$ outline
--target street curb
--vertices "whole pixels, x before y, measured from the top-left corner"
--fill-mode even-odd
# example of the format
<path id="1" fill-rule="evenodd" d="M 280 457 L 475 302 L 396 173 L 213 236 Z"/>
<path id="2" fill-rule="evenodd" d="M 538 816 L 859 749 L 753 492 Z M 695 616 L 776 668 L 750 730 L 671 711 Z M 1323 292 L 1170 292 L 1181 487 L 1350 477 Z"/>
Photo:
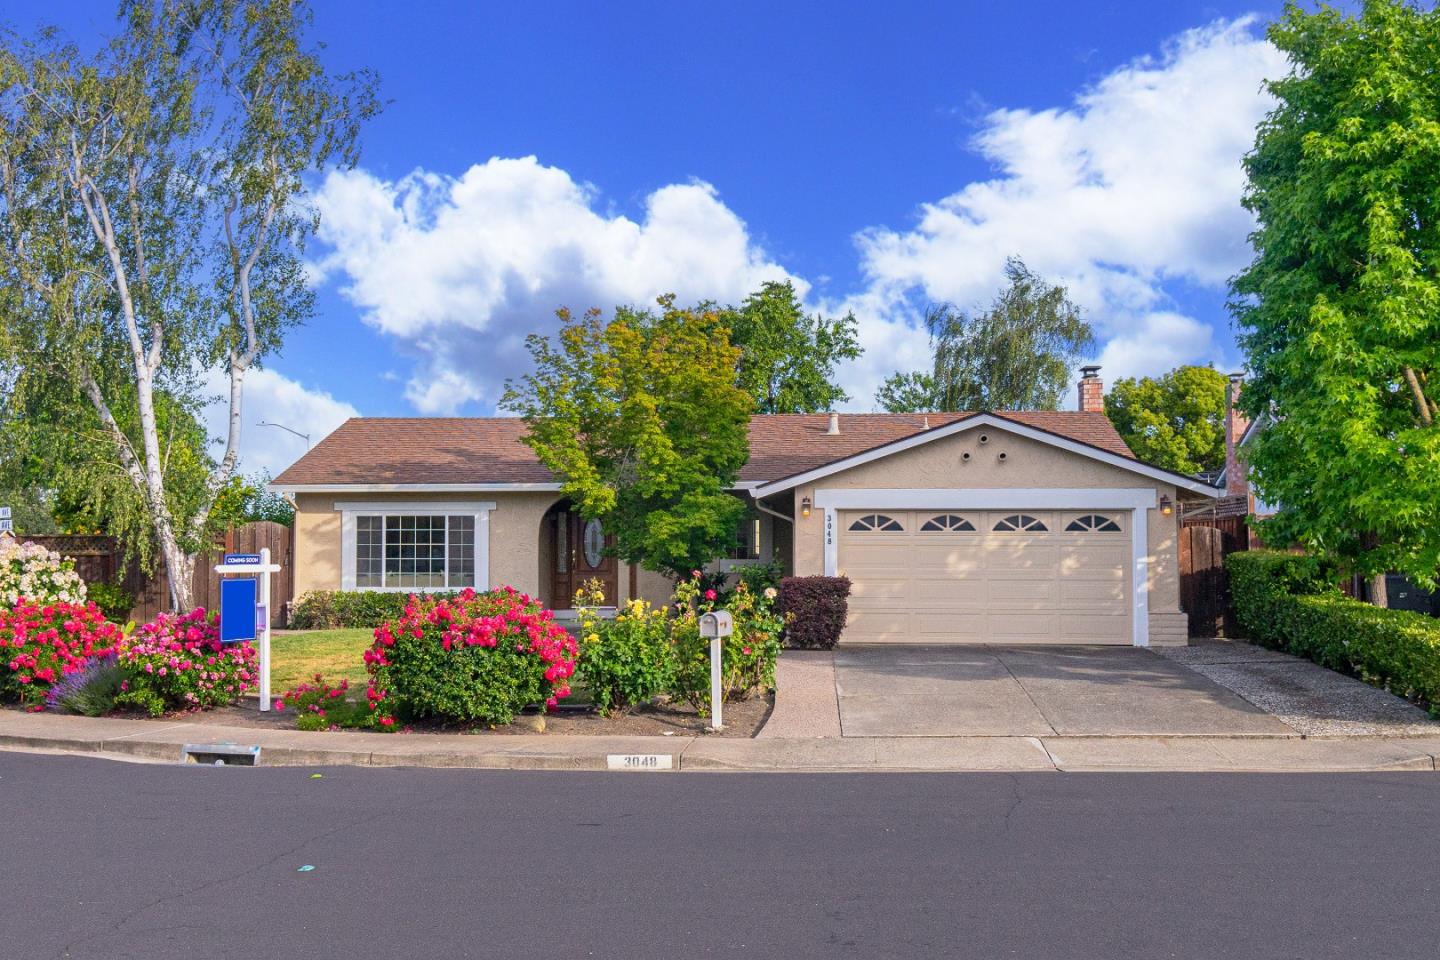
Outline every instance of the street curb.
<path id="1" fill-rule="evenodd" d="M 1367 772 L 1437 770 L 1440 738 L 1330 739 L 1179 737 L 1002 737 L 749 739 L 706 737 L 571 737 L 545 736 L 469 737 L 451 734 L 310 733 L 188 723 L 170 724 L 0 713 L 0 751 L 86 755 L 136 762 L 179 763 L 184 744 L 259 744 L 261 766 L 284 767 L 344 766 L 565 771 L 615 769 L 614 759 L 657 756 L 660 762 L 632 764 L 643 772 L 1060 772 Z"/>

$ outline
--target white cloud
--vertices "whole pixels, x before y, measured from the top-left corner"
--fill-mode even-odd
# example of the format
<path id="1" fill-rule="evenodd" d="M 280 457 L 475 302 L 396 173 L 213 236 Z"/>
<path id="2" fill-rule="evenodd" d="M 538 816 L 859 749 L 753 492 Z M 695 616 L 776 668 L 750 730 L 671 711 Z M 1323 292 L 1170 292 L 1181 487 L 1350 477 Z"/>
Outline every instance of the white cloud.
<path id="1" fill-rule="evenodd" d="M 349 403 L 337 400 L 328 392 L 310 389 L 270 368 L 249 370 L 245 380 L 239 470 L 246 474 L 266 473 L 274 477 L 305 453 L 308 445 L 304 439 L 277 427 L 258 426 L 262 422 L 281 424 L 310 437 L 310 446 L 316 444 L 347 419 L 359 415 L 359 411 Z M 222 455 L 228 428 L 228 376 L 216 370 L 206 377 L 207 391 L 217 399 L 206 407 L 205 418 L 210 437 L 220 439 L 211 449 L 217 458 Z"/>
<path id="2" fill-rule="evenodd" d="M 1187 31 L 1171 41 L 1160 56 L 1142 58 L 1111 72 L 1064 109 L 992 111 L 971 145 L 994 165 L 998 175 L 921 206 L 917 226 L 904 232 L 877 226 L 857 238 L 870 301 L 883 307 L 868 323 L 870 355 L 847 371 L 847 387 L 862 401 L 893 363 L 875 348 L 898 340 L 913 354 L 916 301 L 951 301 L 966 307 L 989 301 L 1002 282 L 1005 257 L 1018 254 L 1036 271 L 1067 284 L 1098 330 L 1107 377 L 1159 372 L 1177 363 L 1208 361 L 1219 352 L 1207 325 L 1177 312 L 1163 285 L 1174 279 L 1217 291 L 1249 259 L 1250 215 L 1239 205 L 1244 183 L 1241 161 L 1269 104 L 1261 81 L 1284 73 L 1284 56 L 1254 33 L 1252 20 L 1244 19 Z"/>
<path id="3" fill-rule="evenodd" d="M 701 299 L 738 300 L 767 280 L 789 276 L 751 240 L 744 222 L 723 204 L 713 186 L 699 182 L 664 186 L 648 195 L 642 220 L 596 212 L 597 191 L 572 179 L 568 172 L 528 159 L 491 159 L 454 178 L 420 170 L 391 183 L 361 171 L 331 173 L 315 197 L 322 219 L 320 237 L 333 251 L 318 267 L 322 273 L 344 272 L 344 295 L 363 311 L 365 321 L 400 340 L 405 350 L 421 356 L 420 366 L 407 381 L 407 397 L 423 413 L 451 413 L 471 400 L 486 405 L 497 401 L 505 379 L 528 366 L 524 335 L 555 330 L 556 307 L 609 309 L 619 303 L 648 304 L 660 293 L 675 292 L 683 302 Z"/>

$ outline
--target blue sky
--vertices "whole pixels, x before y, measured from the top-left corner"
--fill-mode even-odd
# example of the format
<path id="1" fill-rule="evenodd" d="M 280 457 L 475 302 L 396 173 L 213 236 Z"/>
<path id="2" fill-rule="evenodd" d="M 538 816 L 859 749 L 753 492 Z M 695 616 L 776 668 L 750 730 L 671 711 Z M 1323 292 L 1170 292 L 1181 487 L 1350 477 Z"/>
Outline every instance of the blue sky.
<path id="1" fill-rule="evenodd" d="M 1280 4 L 1171 2 L 759 3 L 345 3 L 315 2 L 315 27 L 333 69 L 377 68 L 390 106 L 366 131 L 361 168 L 314 183 L 325 226 L 313 251 L 321 312 L 250 385 L 246 421 L 284 421 L 319 438 L 348 414 L 489 414 L 505 378 L 523 367 L 523 334 L 553 328 L 552 309 L 643 301 L 660 292 L 734 301 L 769 277 L 793 276 L 816 308 L 856 311 L 868 355 L 841 375 L 856 409 L 871 409 L 874 385 L 889 370 L 922 366 L 926 342 L 913 323 L 926 303 L 945 299 L 972 306 L 993 294 L 1007 253 L 1068 284 L 1099 330 L 1106 377 L 1160 372 L 1180 362 L 1237 363 L 1223 283 L 1246 259 L 1239 161 L 1266 106 L 1259 82 L 1285 66 L 1260 35 Z M 28 31 L 43 17 L 85 42 L 111 29 L 113 2 L 25 5 L 0 0 L 0 19 Z M 277 471 L 304 449 L 289 434 L 249 427 L 244 467 Z"/>

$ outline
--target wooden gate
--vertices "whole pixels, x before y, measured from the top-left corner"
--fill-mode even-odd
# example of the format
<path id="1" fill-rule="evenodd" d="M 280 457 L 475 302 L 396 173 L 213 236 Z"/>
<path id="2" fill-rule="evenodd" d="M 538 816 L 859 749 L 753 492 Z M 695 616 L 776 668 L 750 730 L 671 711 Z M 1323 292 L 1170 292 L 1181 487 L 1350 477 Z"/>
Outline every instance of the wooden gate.
<path id="1" fill-rule="evenodd" d="M 1217 526 L 1184 526 L 1180 532 L 1181 607 L 1188 615 L 1190 637 L 1237 637 L 1237 628 L 1230 600 L 1227 575 L 1224 565 L 1225 556 L 1236 549 L 1235 538 Z"/>

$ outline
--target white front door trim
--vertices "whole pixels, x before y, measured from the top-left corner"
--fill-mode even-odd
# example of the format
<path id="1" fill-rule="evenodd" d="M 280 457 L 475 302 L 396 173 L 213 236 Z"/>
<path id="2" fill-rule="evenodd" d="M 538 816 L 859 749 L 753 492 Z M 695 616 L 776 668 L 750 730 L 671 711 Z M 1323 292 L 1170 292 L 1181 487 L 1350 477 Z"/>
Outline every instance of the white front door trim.
<path id="1" fill-rule="evenodd" d="M 1127 510 L 1131 512 L 1132 546 L 1132 644 L 1138 647 L 1149 646 L 1148 618 L 1150 557 L 1148 541 L 1149 510 L 1158 505 L 1157 491 L 1152 488 L 1029 488 L 945 489 L 866 488 L 862 489 L 816 489 L 813 503 L 824 510 L 824 572 L 827 577 L 838 573 L 837 510 L 842 509 L 1022 509 Z"/>

